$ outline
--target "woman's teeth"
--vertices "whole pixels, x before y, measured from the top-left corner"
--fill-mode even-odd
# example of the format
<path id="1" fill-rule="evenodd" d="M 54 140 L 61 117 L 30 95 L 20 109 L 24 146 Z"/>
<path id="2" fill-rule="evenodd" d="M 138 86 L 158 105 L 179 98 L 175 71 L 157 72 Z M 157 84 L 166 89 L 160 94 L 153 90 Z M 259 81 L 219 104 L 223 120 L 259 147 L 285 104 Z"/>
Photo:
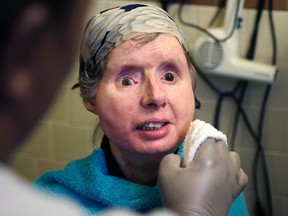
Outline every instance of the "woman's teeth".
<path id="1" fill-rule="evenodd" d="M 154 130 L 156 130 L 161 128 L 166 124 L 163 122 L 161 123 L 148 123 L 138 128 L 141 130 L 149 131 Z"/>

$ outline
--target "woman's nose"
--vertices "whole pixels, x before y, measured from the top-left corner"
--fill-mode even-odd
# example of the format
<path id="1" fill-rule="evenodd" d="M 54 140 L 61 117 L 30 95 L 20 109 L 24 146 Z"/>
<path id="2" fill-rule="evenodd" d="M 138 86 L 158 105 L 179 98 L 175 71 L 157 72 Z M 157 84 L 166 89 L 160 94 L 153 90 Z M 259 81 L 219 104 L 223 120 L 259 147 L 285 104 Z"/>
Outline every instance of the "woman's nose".
<path id="1" fill-rule="evenodd" d="M 160 83 L 153 79 L 149 79 L 145 80 L 142 91 L 143 91 L 143 95 L 141 101 L 142 106 L 146 107 L 147 108 L 152 108 L 157 109 L 163 107 L 165 107 L 167 104 L 167 99 L 166 94 L 164 88 Z"/>

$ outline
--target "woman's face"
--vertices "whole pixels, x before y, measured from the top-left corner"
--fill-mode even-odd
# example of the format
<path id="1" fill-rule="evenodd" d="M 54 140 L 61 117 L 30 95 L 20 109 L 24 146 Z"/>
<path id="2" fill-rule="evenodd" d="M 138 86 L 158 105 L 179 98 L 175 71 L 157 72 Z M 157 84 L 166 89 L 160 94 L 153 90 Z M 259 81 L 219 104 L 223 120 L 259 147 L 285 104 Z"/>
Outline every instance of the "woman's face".
<path id="1" fill-rule="evenodd" d="M 143 156 L 161 155 L 173 152 L 185 137 L 194 114 L 194 97 L 188 65 L 181 45 L 175 37 L 165 34 L 161 34 L 154 40 L 142 46 L 135 47 L 129 42 L 125 42 L 120 45 L 110 52 L 106 69 L 95 96 L 92 101 L 93 106 L 87 109 L 99 115 L 100 124 L 104 132 L 110 140 L 111 145 L 115 145 L 120 151 L 123 154 L 130 157 L 135 156 L 139 157 Z"/>

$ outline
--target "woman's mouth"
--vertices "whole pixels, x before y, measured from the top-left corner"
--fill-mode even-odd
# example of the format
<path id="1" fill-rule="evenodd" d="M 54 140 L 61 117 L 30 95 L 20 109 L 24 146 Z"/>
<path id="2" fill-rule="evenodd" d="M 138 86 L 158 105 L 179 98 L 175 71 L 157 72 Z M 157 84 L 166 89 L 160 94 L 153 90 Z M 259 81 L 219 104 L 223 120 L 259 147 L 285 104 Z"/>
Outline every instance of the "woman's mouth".
<path id="1" fill-rule="evenodd" d="M 150 131 L 154 130 L 158 130 L 165 126 L 168 123 L 164 122 L 149 122 L 151 123 L 147 123 L 141 126 L 137 127 L 137 130 Z"/>

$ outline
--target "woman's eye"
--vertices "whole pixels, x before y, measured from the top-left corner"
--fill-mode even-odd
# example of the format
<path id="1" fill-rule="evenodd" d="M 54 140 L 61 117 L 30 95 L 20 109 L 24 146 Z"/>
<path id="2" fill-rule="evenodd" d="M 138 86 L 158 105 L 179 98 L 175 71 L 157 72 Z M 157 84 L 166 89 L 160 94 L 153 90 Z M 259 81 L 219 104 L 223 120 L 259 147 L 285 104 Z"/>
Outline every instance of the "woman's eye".
<path id="1" fill-rule="evenodd" d="M 173 73 L 166 73 L 164 77 L 165 80 L 168 81 L 174 81 L 174 77 L 175 78 Z"/>
<path id="2" fill-rule="evenodd" d="M 132 85 L 135 83 L 132 78 L 127 77 L 123 77 L 125 78 L 121 79 L 121 83 L 119 83 L 123 86 L 127 86 Z"/>

